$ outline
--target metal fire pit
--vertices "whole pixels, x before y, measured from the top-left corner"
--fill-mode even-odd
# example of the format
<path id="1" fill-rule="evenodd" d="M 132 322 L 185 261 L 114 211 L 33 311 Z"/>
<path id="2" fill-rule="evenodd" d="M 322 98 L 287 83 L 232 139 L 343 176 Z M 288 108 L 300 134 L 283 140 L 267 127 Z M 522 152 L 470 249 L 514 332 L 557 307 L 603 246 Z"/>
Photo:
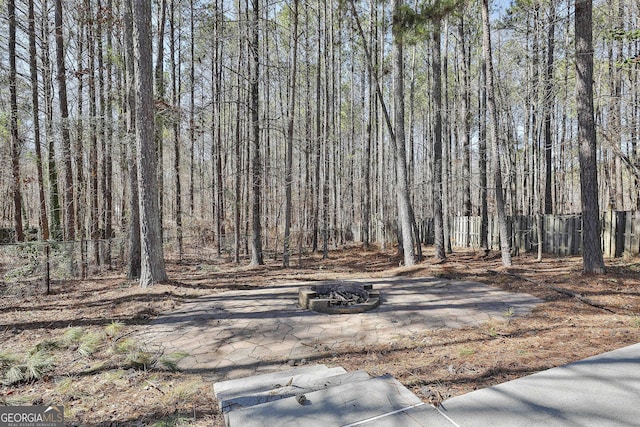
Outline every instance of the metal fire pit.
<path id="1" fill-rule="evenodd" d="M 334 282 L 302 287 L 299 290 L 299 306 L 303 308 L 322 313 L 329 314 L 344 314 L 361 313 L 375 308 L 379 306 L 381 301 L 379 291 L 372 290 L 372 284 L 364 284 L 357 282 Z"/>

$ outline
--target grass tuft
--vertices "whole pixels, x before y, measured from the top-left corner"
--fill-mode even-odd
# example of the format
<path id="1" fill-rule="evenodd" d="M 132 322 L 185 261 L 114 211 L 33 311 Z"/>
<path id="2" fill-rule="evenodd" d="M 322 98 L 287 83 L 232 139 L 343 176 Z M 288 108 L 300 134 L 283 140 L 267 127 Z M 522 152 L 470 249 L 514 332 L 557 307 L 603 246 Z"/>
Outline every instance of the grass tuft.
<path id="1" fill-rule="evenodd" d="M 54 340 L 43 340 L 43 341 L 37 344 L 36 345 L 31 351 L 33 353 L 46 351 L 50 351 L 60 349 L 61 345 L 60 341 Z"/>
<path id="2" fill-rule="evenodd" d="M 90 332 L 83 335 L 80 340 L 79 343 L 78 351 L 81 355 L 86 357 L 94 354 L 103 343 L 106 337 L 102 334 L 93 332 Z"/>
<path id="3" fill-rule="evenodd" d="M 1 352 L 0 353 L 0 371 L 3 371 L 11 366 L 17 361 L 21 358 L 18 355 L 4 351 L 3 351 Z"/>
<path id="4" fill-rule="evenodd" d="M 152 367 L 157 361 L 157 359 L 153 353 L 137 348 L 132 351 L 128 353 L 126 359 L 128 363 L 132 368 L 137 369 L 146 370 Z"/>
<path id="5" fill-rule="evenodd" d="M 474 354 L 475 352 L 475 350 L 474 349 L 466 348 L 461 348 L 459 352 L 460 356 L 469 356 Z"/>
<path id="6" fill-rule="evenodd" d="M 68 394 L 73 387 L 77 380 L 77 377 L 69 375 L 62 378 L 56 381 L 56 392 L 61 395 Z"/>
<path id="7" fill-rule="evenodd" d="M 122 322 L 114 321 L 111 324 L 105 327 L 105 333 L 108 338 L 114 338 L 120 334 L 123 329 L 125 325 Z"/>
<path id="8" fill-rule="evenodd" d="M 21 363 L 14 363 L 8 366 L 4 373 L 2 382 L 7 385 L 17 384 L 18 383 L 35 381 L 43 378 L 47 372 L 49 372 L 55 368 L 55 358 L 43 351 L 36 351 L 31 353 L 22 360 Z"/>
<path id="9" fill-rule="evenodd" d="M 175 414 L 177 415 L 171 415 L 160 420 L 151 425 L 154 427 L 172 427 L 185 426 L 190 424 L 191 419 L 182 415 Z"/>
<path id="10" fill-rule="evenodd" d="M 128 338 L 117 341 L 113 347 L 113 351 L 117 354 L 127 354 L 137 349 L 138 345 L 135 340 L 130 338 Z"/>
<path id="11" fill-rule="evenodd" d="M 173 402 L 179 404 L 183 404 L 192 402 L 196 396 L 198 396 L 201 390 L 203 384 L 199 381 L 194 380 L 189 382 L 180 383 L 171 388 L 167 398 Z"/>
<path id="12" fill-rule="evenodd" d="M 62 340 L 64 344 L 68 346 L 77 345 L 80 341 L 84 333 L 84 329 L 80 327 L 71 327 L 66 330 L 63 335 Z"/>
<path id="13" fill-rule="evenodd" d="M 179 370 L 178 365 L 179 362 L 186 357 L 190 355 L 185 352 L 176 352 L 163 356 L 159 359 L 160 365 L 163 369 L 170 371 L 175 371 Z"/>

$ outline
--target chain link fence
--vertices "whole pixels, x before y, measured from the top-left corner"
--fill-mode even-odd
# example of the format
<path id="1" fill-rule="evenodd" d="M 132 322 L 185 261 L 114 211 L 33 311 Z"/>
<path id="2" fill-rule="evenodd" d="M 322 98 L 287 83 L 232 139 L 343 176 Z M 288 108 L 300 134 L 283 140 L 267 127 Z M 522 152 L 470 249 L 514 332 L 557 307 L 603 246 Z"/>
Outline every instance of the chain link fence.
<path id="1" fill-rule="evenodd" d="M 6 243 L 0 244 L 0 297 L 5 296 L 25 297 L 35 295 L 51 293 L 57 283 L 77 279 L 83 279 L 95 274 L 99 270 L 105 268 L 111 269 L 120 267 L 124 264 L 125 254 L 125 245 L 122 239 L 105 240 L 57 242 L 42 242 Z"/>

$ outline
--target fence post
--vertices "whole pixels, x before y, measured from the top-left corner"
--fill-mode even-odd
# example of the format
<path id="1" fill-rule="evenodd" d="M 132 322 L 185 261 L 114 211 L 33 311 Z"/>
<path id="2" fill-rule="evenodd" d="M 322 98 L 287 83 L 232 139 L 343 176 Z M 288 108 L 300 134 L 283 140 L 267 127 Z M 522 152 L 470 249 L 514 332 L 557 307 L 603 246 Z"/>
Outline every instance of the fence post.
<path id="1" fill-rule="evenodd" d="M 614 253 L 612 249 L 612 236 L 615 229 L 613 224 L 614 220 L 613 212 L 611 211 L 604 212 L 603 229 L 602 235 L 603 237 L 603 255 L 609 258 L 613 257 Z M 615 246 L 613 246 L 613 247 L 615 251 Z"/>
<path id="2" fill-rule="evenodd" d="M 616 218 L 615 239 L 615 257 L 621 257 L 624 251 L 625 237 L 626 229 L 625 231 L 626 219 L 626 213 L 623 211 L 618 211 L 614 213 Z"/>
<path id="3" fill-rule="evenodd" d="M 632 256 L 637 256 L 640 252 L 639 236 L 638 235 L 640 227 L 640 211 L 629 211 L 626 216 L 625 237 L 625 250 Z"/>
<path id="4" fill-rule="evenodd" d="M 88 263 L 87 259 L 88 255 L 88 241 L 83 238 L 80 241 L 80 245 L 81 267 L 81 277 L 82 279 L 86 279 L 87 275 L 87 271 Z"/>
<path id="5" fill-rule="evenodd" d="M 48 244 L 46 244 L 45 247 L 45 256 L 46 260 L 45 265 L 45 278 L 46 290 L 46 294 L 49 295 L 51 291 L 50 284 L 50 248 Z"/>

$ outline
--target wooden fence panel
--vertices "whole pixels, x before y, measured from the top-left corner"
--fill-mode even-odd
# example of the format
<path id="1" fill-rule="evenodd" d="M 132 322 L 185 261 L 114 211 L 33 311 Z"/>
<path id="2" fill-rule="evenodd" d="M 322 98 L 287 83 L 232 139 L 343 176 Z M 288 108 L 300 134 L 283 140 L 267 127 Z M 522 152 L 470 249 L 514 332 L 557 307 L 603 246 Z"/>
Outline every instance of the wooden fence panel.
<path id="1" fill-rule="evenodd" d="M 640 232 L 640 211 L 633 211 L 629 212 L 626 212 L 624 234 L 624 247 L 623 252 L 634 257 L 640 255 L 640 240 L 639 236 Z"/>
<path id="2" fill-rule="evenodd" d="M 604 257 L 617 257 L 627 254 L 634 256 L 640 255 L 640 211 L 635 212 L 605 212 L 602 216 L 602 244 Z M 582 221 L 580 213 L 573 215 L 541 215 L 543 243 L 543 253 L 558 256 L 580 255 L 582 251 Z M 538 242 L 536 216 L 515 216 L 507 218 L 510 241 L 512 248 L 518 248 L 521 253 L 525 252 L 536 251 Z M 450 233 L 453 247 L 462 248 L 471 247 L 478 248 L 480 244 L 481 217 L 455 217 L 450 219 L 451 228 Z M 499 233 L 497 219 L 491 216 L 488 220 L 488 244 L 490 249 L 500 250 Z M 422 226 L 421 232 L 429 244 L 433 242 L 433 219 L 421 221 Z"/>
<path id="3" fill-rule="evenodd" d="M 602 228 L 603 226 L 602 234 L 603 256 L 606 257 L 613 257 L 615 254 L 615 244 L 613 240 L 615 236 L 615 215 L 610 211 L 603 213 Z"/>
<path id="4" fill-rule="evenodd" d="M 555 220 L 556 217 L 552 215 L 544 215 L 543 240 L 543 253 L 552 254 L 554 249 L 553 240 L 554 240 Z"/>

